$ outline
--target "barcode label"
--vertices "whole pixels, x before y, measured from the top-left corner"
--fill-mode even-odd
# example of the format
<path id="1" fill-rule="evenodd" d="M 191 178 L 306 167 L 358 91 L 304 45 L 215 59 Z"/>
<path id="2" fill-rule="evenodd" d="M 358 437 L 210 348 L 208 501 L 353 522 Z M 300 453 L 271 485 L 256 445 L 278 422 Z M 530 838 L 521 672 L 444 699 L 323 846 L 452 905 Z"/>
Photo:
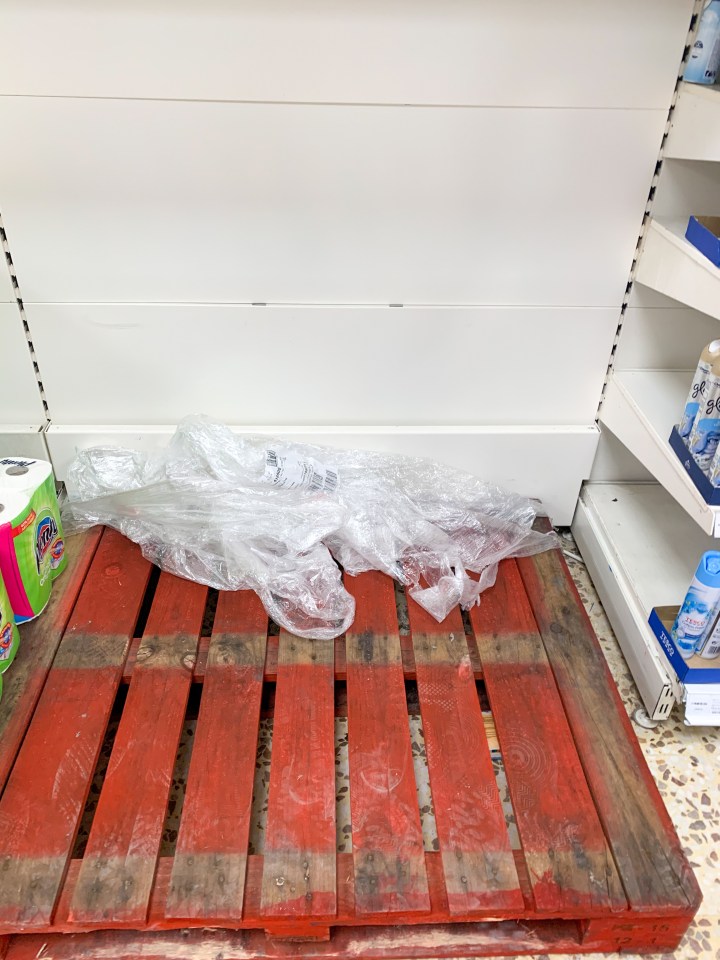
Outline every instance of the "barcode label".
<path id="1" fill-rule="evenodd" d="M 337 488 L 338 482 L 338 473 L 336 468 L 326 466 L 311 458 L 302 458 L 292 452 L 283 452 L 269 448 L 266 453 L 263 481 L 282 489 L 305 488 L 313 492 L 333 493 Z"/>

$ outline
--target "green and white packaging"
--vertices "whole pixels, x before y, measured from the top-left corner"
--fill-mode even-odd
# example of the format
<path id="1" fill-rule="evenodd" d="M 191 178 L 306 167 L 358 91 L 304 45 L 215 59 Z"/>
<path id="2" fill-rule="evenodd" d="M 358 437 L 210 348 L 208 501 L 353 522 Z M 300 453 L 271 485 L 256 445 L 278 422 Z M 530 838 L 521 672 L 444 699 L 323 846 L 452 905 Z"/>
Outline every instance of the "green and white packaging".
<path id="1" fill-rule="evenodd" d="M 66 566 L 65 546 L 51 465 L 47 462 L 18 457 L 8 457 L 0 460 L 0 573 L 3 577 L 16 622 L 23 622 L 36 616 L 43 610 L 49 599 L 53 581 Z"/>
<path id="2" fill-rule="evenodd" d="M 19 633 L 14 619 L 14 615 L 4 582 L 0 576 L 0 675 L 5 672 L 14 660 L 19 644 Z M 0 698 L 2 690 L 2 682 L 0 678 Z"/>

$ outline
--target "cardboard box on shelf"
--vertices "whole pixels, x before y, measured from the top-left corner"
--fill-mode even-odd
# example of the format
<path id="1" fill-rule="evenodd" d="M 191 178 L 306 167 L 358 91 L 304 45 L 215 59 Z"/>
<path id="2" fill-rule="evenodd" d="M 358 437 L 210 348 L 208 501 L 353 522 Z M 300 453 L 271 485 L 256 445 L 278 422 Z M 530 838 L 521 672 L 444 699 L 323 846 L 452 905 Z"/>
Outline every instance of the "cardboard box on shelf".
<path id="1" fill-rule="evenodd" d="M 713 660 L 705 659 L 696 654 L 686 661 L 676 648 L 672 639 L 671 630 L 679 609 L 679 605 L 653 608 L 649 618 L 649 623 L 664 653 L 684 687 L 685 723 L 692 726 L 720 726 L 720 657 Z"/>
<path id="2" fill-rule="evenodd" d="M 691 455 L 685 442 L 680 435 L 677 426 L 674 426 L 669 439 L 669 445 L 675 453 L 701 495 L 706 502 L 711 505 L 720 505 L 720 487 L 715 487 Z"/>
<path id="3" fill-rule="evenodd" d="M 716 266 L 720 267 L 720 217 L 690 216 L 685 238 Z"/>

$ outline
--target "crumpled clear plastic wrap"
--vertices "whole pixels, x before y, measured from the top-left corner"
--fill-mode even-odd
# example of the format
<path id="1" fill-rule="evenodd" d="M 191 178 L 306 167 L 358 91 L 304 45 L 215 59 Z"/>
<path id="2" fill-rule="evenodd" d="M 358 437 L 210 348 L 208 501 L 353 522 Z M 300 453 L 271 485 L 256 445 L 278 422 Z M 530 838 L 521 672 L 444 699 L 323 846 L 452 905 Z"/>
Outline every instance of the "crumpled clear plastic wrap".
<path id="1" fill-rule="evenodd" d="M 473 476 L 428 460 L 319 447 L 266 437 L 235 435 L 228 427 L 200 416 L 183 419 L 165 450 L 148 454 L 108 446 L 80 451 L 68 471 L 64 523 L 68 531 L 106 523 L 139 544 L 145 557 L 165 571 L 224 590 L 252 589 L 259 595 L 271 619 L 298 636 L 330 640 L 348 630 L 354 618 L 354 600 L 344 587 L 339 565 L 351 576 L 369 570 L 381 570 L 405 585 L 411 596 L 440 622 L 457 603 L 467 609 L 479 601 L 480 592 L 494 583 L 499 559 L 510 556 L 526 556 L 557 546 L 556 535 L 532 532 L 535 510 L 528 499 L 504 491 Z"/>

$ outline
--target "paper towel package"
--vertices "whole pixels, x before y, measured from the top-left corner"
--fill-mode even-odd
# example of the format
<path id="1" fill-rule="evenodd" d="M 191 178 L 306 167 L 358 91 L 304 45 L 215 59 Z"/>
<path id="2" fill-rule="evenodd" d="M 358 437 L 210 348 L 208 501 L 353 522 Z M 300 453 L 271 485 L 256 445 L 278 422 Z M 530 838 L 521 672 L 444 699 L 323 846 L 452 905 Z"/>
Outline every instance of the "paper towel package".
<path id="1" fill-rule="evenodd" d="M 2 577 L 0 577 L 0 675 L 8 669 L 15 657 L 19 644 L 19 633 L 14 618 L 14 613 Z M 0 682 L 0 696 L 2 687 Z"/>
<path id="2" fill-rule="evenodd" d="M 53 580 L 61 573 L 66 564 L 65 549 L 52 469 L 48 462 L 17 457 L 6 457 L 0 461 L 0 574 L 4 580 L 16 623 L 24 622 L 40 614 L 49 600 Z"/>

